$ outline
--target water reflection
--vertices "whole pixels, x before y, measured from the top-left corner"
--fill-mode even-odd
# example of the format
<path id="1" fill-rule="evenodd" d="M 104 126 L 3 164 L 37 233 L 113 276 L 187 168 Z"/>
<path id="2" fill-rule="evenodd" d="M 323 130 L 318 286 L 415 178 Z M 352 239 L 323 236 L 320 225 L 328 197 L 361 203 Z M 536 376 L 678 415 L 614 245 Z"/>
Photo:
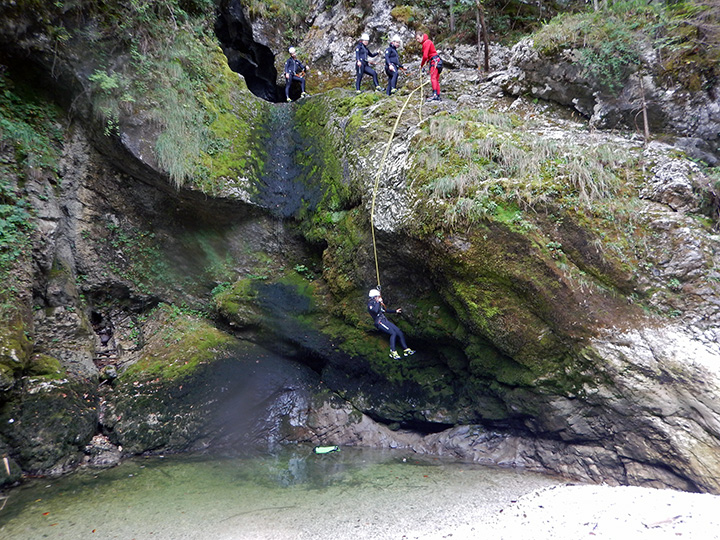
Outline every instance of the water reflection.
<path id="1" fill-rule="evenodd" d="M 314 454 L 312 447 L 294 446 L 272 455 L 255 457 L 182 456 L 130 460 L 113 469 L 98 471 L 84 470 L 59 479 L 34 481 L 10 492 L 6 506 L 0 513 L 0 538 L 31 540 L 43 538 L 126 538 L 162 540 L 317 538 L 326 533 L 334 538 L 399 538 L 412 531 L 432 531 L 462 520 L 471 520 L 477 512 L 498 507 L 532 489 L 558 483 L 557 479 L 515 471 L 488 468 L 399 452 L 349 448 L 325 455 Z"/>

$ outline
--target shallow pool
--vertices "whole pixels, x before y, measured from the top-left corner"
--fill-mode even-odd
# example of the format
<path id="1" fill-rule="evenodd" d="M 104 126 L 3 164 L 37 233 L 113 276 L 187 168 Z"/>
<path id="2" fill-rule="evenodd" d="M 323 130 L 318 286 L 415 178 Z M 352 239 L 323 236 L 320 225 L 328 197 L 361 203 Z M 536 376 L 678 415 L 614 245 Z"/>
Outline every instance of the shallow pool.
<path id="1" fill-rule="evenodd" d="M 478 523 L 530 490 L 562 483 L 560 479 L 521 471 L 487 467 L 395 451 L 347 448 L 325 455 L 315 455 L 311 447 L 294 446 L 270 456 L 248 458 L 196 456 L 137 458 L 107 470 L 84 469 L 63 478 L 36 480 L 9 492 L 0 516 L 0 538 L 26 540 L 54 538 L 81 539 L 165 540 L 294 539 L 349 539 L 418 538 L 463 525 Z"/>

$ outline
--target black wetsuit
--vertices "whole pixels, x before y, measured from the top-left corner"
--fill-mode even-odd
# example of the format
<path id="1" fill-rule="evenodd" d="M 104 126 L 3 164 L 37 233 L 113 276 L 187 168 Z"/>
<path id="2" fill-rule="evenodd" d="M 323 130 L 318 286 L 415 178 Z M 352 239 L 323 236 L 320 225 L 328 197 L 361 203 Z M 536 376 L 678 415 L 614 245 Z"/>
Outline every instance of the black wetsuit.
<path id="1" fill-rule="evenodd" d="M 287 99 L 290 99 L 289 93 L 291 85 L 293 81 L 299 81 L 301 85 L 301 92 L 305 93 L 305 77 L 297 74 L 305 72 L 306 67 L 298 60 L 292 56 L 286 61 L 284 73 L 287 75 L 286 80 L 286 84 L 285 91 Z"/>
<path id="2" fill-rule="evenodd" d="M 370 298 L 367 305 L 368 311 L 373 319 L 376 328 L 390 335 L 390 347 L 391 351 L 395 351 L 396 347 L 396 339 L 399 338 L 403 349 L 407 349 L 407 346 L 403 332 L 394 324 L 387 319 L 384 313 L 396 313 L 398 310 L 387 310 L 374 298 Z"/>
<path id="3" fill-rule="evenodd" d="M 365 44 L 360 40 L 355 49 L 356 71 L 356 90 L 359 91 L 362 79 L 366 73 L 372 76 L 373 80 L 374 88 L 378 88 L 379 84 L 377 74 L 373 68 L 368 65 L 369 57 L 374 57 L 378 55 L 378 53 L 371 53 Z M 361 65 L 357 65 L 359 61 Z"/>
<path id="4" fill-rule="evenodd" d="M 387 95 L 391 95 L 393 90 L 396 88 L 399 70 L 403 68 L 402 64 L 400 62 L 400 58 L 395 46 L 391 43 L 385 51 L 385 72 L 388 77 Z M 392 71 L 390 68 L 392 66 Z"/>

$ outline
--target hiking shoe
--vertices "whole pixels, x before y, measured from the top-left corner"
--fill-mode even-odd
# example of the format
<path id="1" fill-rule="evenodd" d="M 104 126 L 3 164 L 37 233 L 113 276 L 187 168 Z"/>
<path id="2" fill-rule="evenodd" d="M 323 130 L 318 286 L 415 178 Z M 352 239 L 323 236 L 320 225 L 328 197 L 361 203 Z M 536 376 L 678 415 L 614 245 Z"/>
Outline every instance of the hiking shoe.
<path id="1" fill-rule="evenodd" d="M 397 92 L 397 89 L 396 88 L 392 88 L 390 93 L 393 94 Z"/>
<path id="2" fill-rule="evenodd" d="M 309 94 L 305 92 L 302 92 L 301 97 L 304 98 L 308 96 Z"/>
<path id="3" fill-rule="evenodd" d="M 404 356 L 410 356 L 414 354 L 415 354 L 416 351 L 411 349 L 412 348 L 405 348 L 403 352 Z"/>
<path id="4" fill-rule="evenodd" d="M 376 86 L 375 89 L 377 91 L 381 91 L 384 89 L 380 86 Z"/>
<path id="5" fill-rule="evenodd" d="M 292 101 L 291 98 L 288 97 L 286 100 L 287 102 L 291 102 Z"/>
<path id="6" fill-rule="evenodd" d="M 397 360 L 401 358 L 399 354 L 395 350 L 391 351 L 389 355 L 391 359 Z"/>
<path id="7" fill-rule="evenodd" d="M 361 92 L 361 90 L 356 90 L 355 92 L 356 94 L 360 94 Z"/>

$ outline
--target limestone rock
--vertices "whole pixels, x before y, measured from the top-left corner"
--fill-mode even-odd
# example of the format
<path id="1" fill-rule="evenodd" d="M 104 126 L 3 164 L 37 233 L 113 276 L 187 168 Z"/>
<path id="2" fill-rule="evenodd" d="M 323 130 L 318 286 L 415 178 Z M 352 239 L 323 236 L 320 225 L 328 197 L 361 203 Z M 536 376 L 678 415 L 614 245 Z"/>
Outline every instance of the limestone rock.
<path id="1" fill-rule="evenodd" d="M 691 212 L 698 213 L 709 208 L 713 200 L 717 200 L 717 196 L 714 192 L 709 180 L 695 163 L 685 160 L 661 158 L 652 171 L 652 177 L 649 181 L 649 185 L 640 192 L 641 197 L 669 206 L 673 211 L 685 213 Z"/>
<path id="2" fill-rule="evenodd" d="M 644 100 L 651 133 L 670 132 L 679 136 L 684 142 L 689 154 L 706 160 L 711 166 L 719 160 L 718 135 L 720 124 L 720 104 L 712 96 L 717 94 L 717 90 L 691 92 L 674 85 L 664 86 L 653 77 L 645 73 L 629 74 L 618 94 L 611 92 L 583 71 L 576 59 L 576 51 L 567 49 L 553 57 L 542 57 L 534 47 L 532 40 L 527 39 L 519 42 L 512 49 L 512 55 L 508 68 L 495 79 L 507 93 L 518 96 L 525 94 L 556 102 L 574 109 L 587 118 L 592 126 L 604 129 L 622 128 L 642 130 L 641 114 Z M 642 58 L 650 73 L 659 61 L 651 53 Z"/>
<path id="3" fill-rule="evenodd" d="M 92 467 L 101 468 L 105 468 L 114 466 L 118 464 L 122 457 L 122 453 L 121 448 L 113 444 L 107 436 L 99 434 L 93 437 L 89 443 L 84 449 L 85 457 L 84 464 Z"/>

